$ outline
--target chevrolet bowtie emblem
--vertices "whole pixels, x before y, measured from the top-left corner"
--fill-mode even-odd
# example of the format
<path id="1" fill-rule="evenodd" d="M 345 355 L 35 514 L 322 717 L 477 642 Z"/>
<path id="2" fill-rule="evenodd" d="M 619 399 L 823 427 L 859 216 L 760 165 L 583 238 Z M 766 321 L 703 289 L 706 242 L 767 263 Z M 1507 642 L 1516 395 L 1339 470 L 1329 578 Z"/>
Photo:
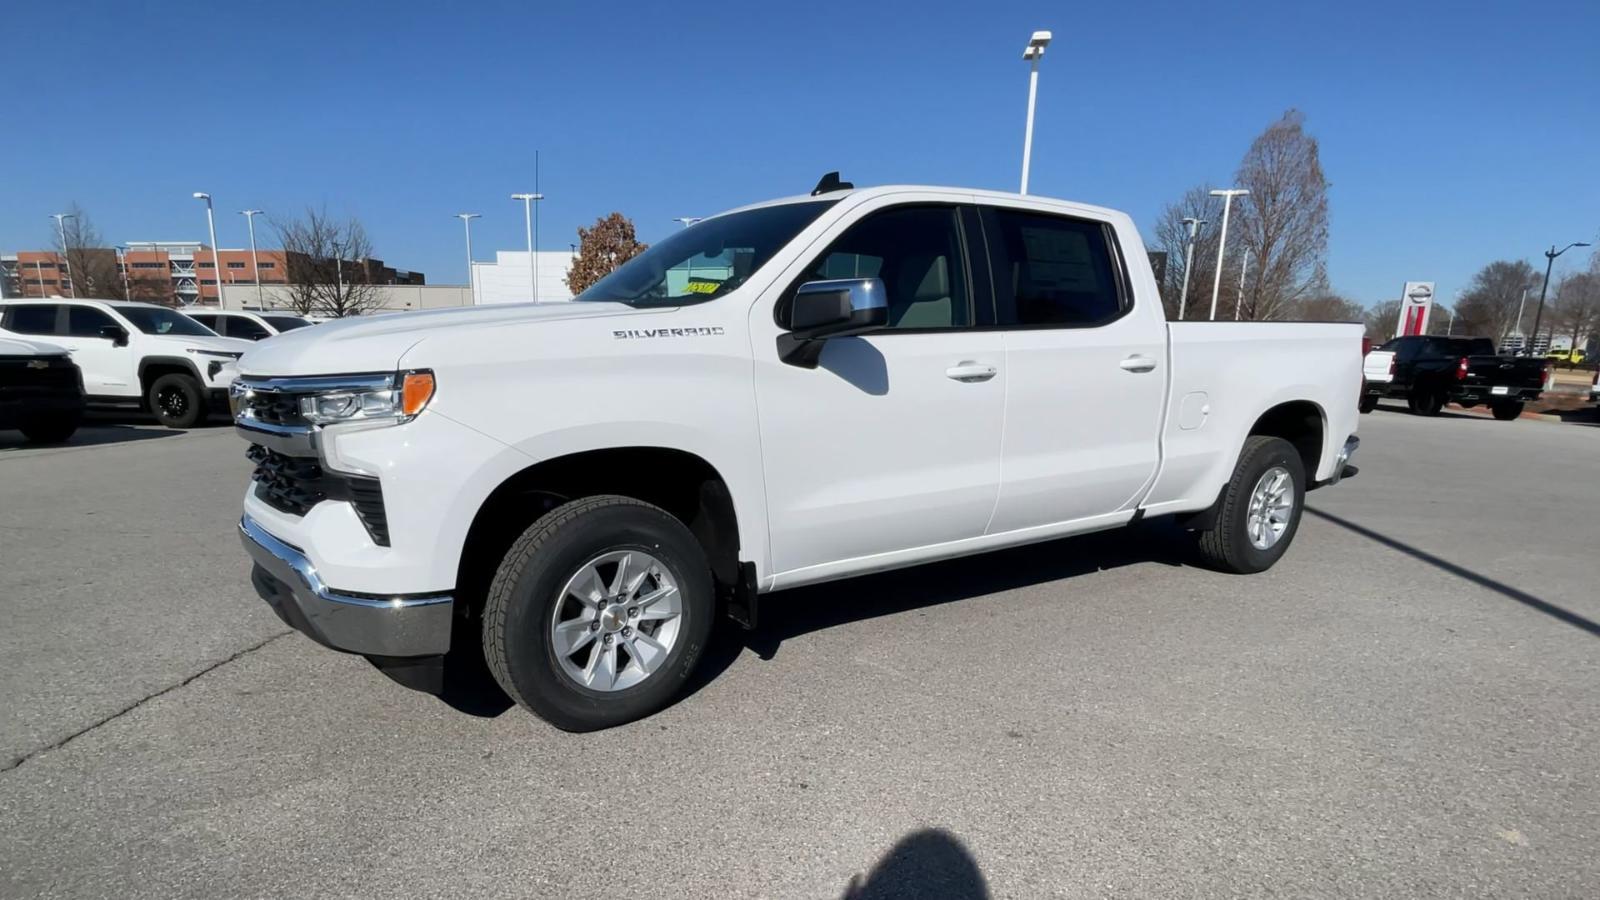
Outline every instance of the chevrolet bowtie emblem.
<path id="1" fill-rule="evenodd" d="M 48 368 L 50 364 L 48 360 L 36 359 L 28 360 L 27 367 L 33 369 L 43 369 Z"/>

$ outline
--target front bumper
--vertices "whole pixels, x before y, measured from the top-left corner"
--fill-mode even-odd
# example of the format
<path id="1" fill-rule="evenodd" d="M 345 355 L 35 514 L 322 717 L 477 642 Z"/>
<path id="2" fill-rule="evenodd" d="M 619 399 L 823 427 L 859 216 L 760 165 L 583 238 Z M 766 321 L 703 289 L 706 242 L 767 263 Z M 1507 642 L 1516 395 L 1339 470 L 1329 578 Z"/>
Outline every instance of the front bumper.
<path id="1" fill-rule="evenodd" d="M 251 579 L 258 593 L 285 623 L 328 647 L 369 656 L 398 657 L 439 655 L 449 650 L 454 603 L 449 594 L 383 596 L 340 592 L 324 584 L 310 559 L 298 549 L 271 535 L 249 515 L 242 517 L 239 527 L 243 545 L 256 564 Z"/>

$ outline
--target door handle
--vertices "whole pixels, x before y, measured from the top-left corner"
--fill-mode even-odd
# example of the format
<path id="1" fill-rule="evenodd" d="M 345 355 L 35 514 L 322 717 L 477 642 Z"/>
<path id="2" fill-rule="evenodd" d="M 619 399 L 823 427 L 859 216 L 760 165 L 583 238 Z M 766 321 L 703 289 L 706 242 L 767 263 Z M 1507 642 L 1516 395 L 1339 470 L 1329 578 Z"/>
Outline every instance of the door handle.
<path id="1" fill-rule="evenodd" d="M 974 383 L 987 381 L 997 374 L 996 366 L 982 364 L 965 360 L 945 370 L 948 378 L 965 383 Z"/>
<path id="2" fill-rule="evenodd" d="M 1156 368 L 1157 363 L 1156 359 L 1136 354 L 1126 358 L 1119 363 L 1120 368 L 1130 372 L 1141 373 L 1150 372 Z"/>

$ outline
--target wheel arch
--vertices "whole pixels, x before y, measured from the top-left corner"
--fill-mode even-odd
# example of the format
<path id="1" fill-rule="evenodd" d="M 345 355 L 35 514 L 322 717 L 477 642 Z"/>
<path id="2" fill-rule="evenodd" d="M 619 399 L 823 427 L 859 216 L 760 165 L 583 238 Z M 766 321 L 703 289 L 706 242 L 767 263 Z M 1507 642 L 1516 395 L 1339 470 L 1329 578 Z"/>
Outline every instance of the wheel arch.
<path id="1" fill-rule="evenodd" d="M 1278 403 L 1260 414 L 1238 444 L 1240 454 L 1249 437 L 1258 435 L 1282 438 L 1293 445 L 1301 458 L 1308 486 L 1315 482 L 1327 443 L 1328 419 L 1326 412 L 1319 404 L 1311 400 L 1300 399 Z"/>
<path id="2" fill-rule="evenodd" d="M 145 402 L 151 387 L 155 380 L 167 374 L 177 373 L 190 375 L 204 391 L 205 385 L 198 368 L 192 360 L 174 356 L 149 356 L 140 360 L 138 367 L 138 377 L 141 390 L 141 402 Z"/>

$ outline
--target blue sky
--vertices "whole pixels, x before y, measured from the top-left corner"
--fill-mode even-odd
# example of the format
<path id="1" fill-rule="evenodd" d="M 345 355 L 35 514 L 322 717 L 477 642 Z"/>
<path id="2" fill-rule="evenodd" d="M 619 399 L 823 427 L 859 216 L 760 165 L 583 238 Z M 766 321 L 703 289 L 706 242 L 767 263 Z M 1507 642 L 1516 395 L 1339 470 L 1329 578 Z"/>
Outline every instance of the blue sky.
<path id="1" fill-rule="evenodd" d="M 1404 280 L 1435 280 L 1446 303 L 1480 265 L 1498 258 L 1538 258 L 1549 243 L 1600 239 L 1600 8 L 1594 0 L 1463 4 L 1458 2 L 1044 3 L 478 3 L 123 3 L 7 3 L 0 81 L 9 126 L 0 140 L 0 251 L 44 246 L 51 213 L 80 202 L 108 240 L 205 239 L 204 214 L 192 191 L 216 195 L 222 246 L 246 245 L 242 207 L 289 215 L 311 203 L 364 220 L 380 257 L 443 284 L 465 280 L 459 210 L 483 212 L 473 231 L 478 258 L 523 246 L 521 207 L 508 194 L 533 188 L 533 149 L 542 150 L 541 247 L 556 250 L 575 240 L 575 228 L 615 209 L 633 217 L 645 241 L 679 227 L 670 220 L 809 189 L 822 172 L 837 168 L 857 184 L 942 183 L 1015 190 L 1028 74 L 1019 52 L 1036 27 L 1055 31 L 1042 67 L 1032 191 L 1123 208 L 1148 232 L 1162 206 L 1194 183 L 1228 181 L 1251 138 L 1291 106 L 1304 110 L 1331 184 L 1330 274 L 1336 288 L 1367 304 L 1398 295 Z"/>

